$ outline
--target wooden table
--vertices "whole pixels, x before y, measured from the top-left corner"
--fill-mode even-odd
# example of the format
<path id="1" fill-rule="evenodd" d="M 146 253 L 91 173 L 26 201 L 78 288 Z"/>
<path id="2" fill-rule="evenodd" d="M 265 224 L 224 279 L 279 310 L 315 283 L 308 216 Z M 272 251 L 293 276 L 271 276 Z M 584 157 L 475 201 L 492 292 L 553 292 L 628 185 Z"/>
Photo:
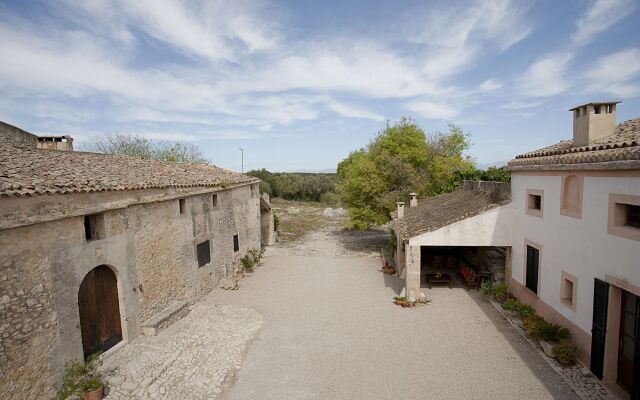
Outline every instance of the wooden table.
<path id="1" fill-rule="evenodd" d="M 433 282 L 434 283 L 443 283 L 448 284 L 450 289 L 452 288 L 452 282 L 451 277 L 447 274 L 441 274 L 439 277 L 435 274 L 427 274 L 426 277 L 428 286 L 431 290 Z"/>

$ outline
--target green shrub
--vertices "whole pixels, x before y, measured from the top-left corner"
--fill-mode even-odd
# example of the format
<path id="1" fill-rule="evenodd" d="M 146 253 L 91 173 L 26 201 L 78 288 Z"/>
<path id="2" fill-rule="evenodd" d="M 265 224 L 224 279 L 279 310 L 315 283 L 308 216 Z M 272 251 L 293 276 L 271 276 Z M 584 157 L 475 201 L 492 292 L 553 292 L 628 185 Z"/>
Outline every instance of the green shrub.
<path id="1" fill-rule="evenodd" d="M 254 264 L 256 264 L 260 262 L 262 256 L 262 252 L 260 250 L 256 249 L 251 249 L 250 251 L 249 249 L 249 254 L 252 259 L 254 262 Z"/>
<path id="2" fill-rule="evenodd" d="M 274 220 L 274 231 L 276 231 L 277 233 L 280 223 L 278 215 L 274 212 L 273 214 Z"/>
<path id="3" fill-rule="evenodd" d="M 100 353 L 95 353 L 88 358 L 85 362 L 76 360 L 68 362 L 65 367 L 63 385 L 56 395 L 56 400 L 63 400 L 76 397 L 81 397 L 83 393 L 96 390 L 103 386 L 102 375 L 97 370 L 100 361 L 99 359 Z"/>
<path id="4" fill-rule="evenodd" d="M 491 296 L 493 292 L 493 288 L 491 282 L 486 281 L 482 283 L 480 287 L 480 291 L 483 295 L 487 296 Z"/>
<path id="5" fill-rule="evenodd" d="M 530 316 L 534 314 L 535 313 L 535 309 L 531 306 L 527 304 L 519 303 L 518 302 L 518 306 L 517 306 L 515 311 L 518 315 L 521 318 L 525 318 Z"/>
<path id="6" fill-rule="evenodd" d="M 574 344 L 566 341 L 561 341 L 552 347 L 553 354 L 557 357 L 559 362 L 565 365 L 573 365 L 577 359 L 579 355 L 579 351 L 578 347 Z"/>
<path id="7" fill-rule="evenodd" d="M 241 262 L 244 268 L 247 272 L 252 272 L 254 267 L 255 263 L 253 259 L 250 254 L 248 254 L 241 258 Z"/>
<path id="8" fill-rule="evenodd" d="M 505 300 L 501 305 L 504 310 L 510 311 L 518 315 L 521 319 L 525 318 L 534 314 L 535 310 L 530 305 L 521 303 L 515 299 L 511 298 Z"/>
<path id="9" fill-rule="evenodd" d="M 562 340 L 570 338 L 570 332 L 565 328 L 557 324 L 550 323 L 545 320 L 539 327 L 536 335 L 539 340 L 543 340 L 549 342 L 558 342 Z"/>
<path id="10" fill-rule="evenodd" d="M 493 288 L 493 293 L 492 293 L 494 298 L 499 301 L 502 301 L 506 299 L 510 293 L 509 292 L 508 286 L 504 283 L 500 283 Z"/>
<path id="11" fill-rule="evenodd" d="M 505 310 L 509 311 L 516 312 L 520 303 L 515 299 L 508 299 L 501 303 L 502 308 Z"/>
<path id="12" fill-rule="evenodd" d="M 538 339 L 538 335 L 541 325 L 546 322 L 543 318 L 535 314 L 533 314 L 523 319 L 523 326 L 528 334 L 534 338 Z"/>

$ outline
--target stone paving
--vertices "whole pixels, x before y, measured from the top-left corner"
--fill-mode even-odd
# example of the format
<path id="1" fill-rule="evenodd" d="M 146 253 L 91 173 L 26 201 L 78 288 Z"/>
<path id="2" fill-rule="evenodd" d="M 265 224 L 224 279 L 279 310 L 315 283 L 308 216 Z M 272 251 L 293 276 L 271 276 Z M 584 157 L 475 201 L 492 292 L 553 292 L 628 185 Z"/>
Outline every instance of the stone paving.
<path id="1" fill-rule="evenodd" d="M 262 326 L 263 319 L 255 310 L 229 305 L 225 306 L 217 305 L 205 301 L 197 303 L 188 315 L 156 336 L 138 338 L 104 361 L 102 367 L 108 387 L 107 400 L 160 398 L 165 399 L 215 399 L 223 389 L 226 380 L 240 368 L 240 363 L 248 345 Z"/>

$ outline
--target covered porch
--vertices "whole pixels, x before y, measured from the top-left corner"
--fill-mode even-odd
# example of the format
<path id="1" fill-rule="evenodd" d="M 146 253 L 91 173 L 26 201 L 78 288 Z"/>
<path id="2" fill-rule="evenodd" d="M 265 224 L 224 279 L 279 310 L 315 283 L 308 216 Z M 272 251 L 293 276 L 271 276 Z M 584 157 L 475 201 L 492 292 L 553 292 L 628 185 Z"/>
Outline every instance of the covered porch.
<path id="1" fill-rule="evenodd" d="M 417 299 L 422 291 L 434 284 L 467 285 L 474 288 L 479 286 L 481 280 L 500 281 L 510 274 L 511 262 L 512 214 L 509 183 L 481 182 L 466 182 L 460 190 L 450 193 L 432 197 L 418 203 L 415 198 L 410 199 L 410 206 L 405 210 L 404 203 L 398 203 L 398 209 L 394 214 L 394 229 L 397 238 L 396 261 L 398 275 L 405 280 L 403 294 L 410 300 Z"/>

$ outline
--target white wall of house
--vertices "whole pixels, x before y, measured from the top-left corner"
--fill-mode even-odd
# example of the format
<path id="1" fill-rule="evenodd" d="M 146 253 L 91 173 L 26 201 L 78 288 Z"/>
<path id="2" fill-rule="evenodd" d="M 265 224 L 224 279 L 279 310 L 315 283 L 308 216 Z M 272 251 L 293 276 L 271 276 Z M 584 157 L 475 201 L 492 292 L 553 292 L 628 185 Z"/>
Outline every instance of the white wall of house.
<path id="1" fill-rule="evenodd" d="M 515 221 L 512 260 L 512 278 L 521 284 L 525 285 L 526 240 L 540 245 L 538 298 L 585 332 L 589 337 L 592 324 L 594 277 L 604 280 L 606 274 L 640 287 L 640 241 L 608 234 L 609 193 L 640 195 L 640 174 L 612 173 L 576 173 L 583 178 L 581 219 L 561 215 L 562 175 L 572 175 L 571 172 L 539 175 L 514 173 L 512 177 L 512 203 Z M 574 310 L 561 301 L 562 271 L 578 278 Z M 527 214 L 527 193 L 529 189 L 543 190 L 542 217 Z"/>
<path id="2" fill-rule="evenodd" d="M 513 229 L 513 213 L 511 203 L 491 209 L 483 213 L 451 224 L 434 231 L 422 234 L 409 239 L 409 246 L 495 246 L 506 247 L 511 246 Z"/>

